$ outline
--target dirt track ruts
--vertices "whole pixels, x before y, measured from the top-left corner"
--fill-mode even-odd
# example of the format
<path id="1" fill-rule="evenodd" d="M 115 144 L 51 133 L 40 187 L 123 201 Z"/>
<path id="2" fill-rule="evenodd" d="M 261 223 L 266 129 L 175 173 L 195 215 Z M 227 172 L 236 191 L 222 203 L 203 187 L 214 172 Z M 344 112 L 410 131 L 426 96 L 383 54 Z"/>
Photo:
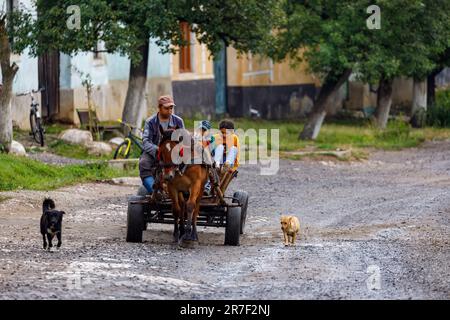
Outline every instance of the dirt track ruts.
<path id="1" fill-rule="evenodd" d="M 199 228 L 199 245 L 194 249 L 178 249 L 171 244 L 171 225 L 152 225 L 144 233 L 144 244 L 125 243 L 126 198 L 135 192 L 137 186 L 100 183 L 72 186 L 49 192 L 24 191 L 0 193 L 0 197 L 10 198 L 0 203 L 0 299 L 268 299 L 450 299 L 450 141 L 426 143 L 422 148 L 391 152 L 376 151 L 367 162 L 294 161 L 282 160 L 277 176 L 260 176 L 257 166 L 243 166 L 229 190 L 243 189 L 249 192 L 250 197 L 246 236 L 241 237 L 241 247 L 223 246 L 224 229 Z M 66 213 L 63 224 L 63 246 L 60 251 L 49 253 L 42 250 L 39 229 L 40 207 L 43 197 L 52 196 Z M 283 247 L 279 221 L 279 213 L 297 215 L 301 223 L 302 233 L 296 247 Z"/>

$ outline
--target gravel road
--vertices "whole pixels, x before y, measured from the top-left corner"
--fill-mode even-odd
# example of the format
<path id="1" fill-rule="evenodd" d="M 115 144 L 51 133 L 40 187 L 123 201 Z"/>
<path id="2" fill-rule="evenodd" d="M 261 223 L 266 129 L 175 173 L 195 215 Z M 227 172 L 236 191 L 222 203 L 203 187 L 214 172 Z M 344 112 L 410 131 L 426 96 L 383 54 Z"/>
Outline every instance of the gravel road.
<path id="1" fill-rule="evenodd" d="M 47 192 L 26 191 L 0 192 L 0 237 L 0 299 L 339 299 L 450 299 L 450 141 L 425 143 L 421 148 L 391 152 L 377 151 L 365 162 L 296 161 L 282 160 L 277 176 L 260 176 L 257 166 L 243 166 L 229 190 L 244 189 L 250 194 L 247 229 L 239 247 L 223 246 L 224 229 L 199 227 L 199 245 L 193 249 L 178 249 L 171 244 L 171 225 L 151 225 L 144 233 L 144 244 L 125 243 L 127 196 L 136 192 L 135 179 L 126 180 L 124 184 L 98 183 L 73 186 Z M 44 196 L 52 196 L 60 208 L 67 212 L 63 224 L 63 245 L 61 250 L 49 253 L 42 250 L 39 231 L 40 207 Z M 301 225 L 301 235 L 295 247 L 283 247 L 279 221 L 280 213 L 298 215 Z"/>
<path id="2" fill-rule="evenodd" d="M 38 153 L 29 153 L 29 157 L 32 159 L 40 161 L 44 163 L 50 164 L 53 165 L 72 165 L 70 164 L 79 165 L 84 164 L 88 161 L 76 159 L 64 157 L 52 153 L 44 152 L 40 152 Z"/>

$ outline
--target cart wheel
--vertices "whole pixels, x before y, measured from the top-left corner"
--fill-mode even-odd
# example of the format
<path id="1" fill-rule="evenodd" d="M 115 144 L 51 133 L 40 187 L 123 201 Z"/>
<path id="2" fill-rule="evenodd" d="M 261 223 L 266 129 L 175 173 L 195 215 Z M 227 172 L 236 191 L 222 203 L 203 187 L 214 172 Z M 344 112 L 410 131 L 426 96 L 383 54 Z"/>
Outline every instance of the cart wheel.
<path id="1" fill-rule="evenodd" d="M 138 190 L 137 192 L 137 196 L 145 197 L 145 196 L 149 195 L 149 193 L 147 189 L 142 185 L 141 185 Z M 143 231 L 147 230 L 148 223 L 146 222 L 144 222 Z"/>
<path id="2" fill-rule="evenodd" d="M 248 193 L 244 191 L 238 191 L 234 193 L 233 198 L 233 203 L 239 203 L 241 206 L 241 217 L 240 234 L 244 234 L 247 215 L 248 199 Z"/>
<path id="3" fill-rule="evenodd" d="M 239 244 L 240 231 L 241 221 L 241 208 L 239 207 L 229 207 L 228 210 L 226 223 L 225 236 L 225 245 L 238 246 Z"/>
<path id="4" fill-rule="evenodd" d="M 145 226 L 144 213 L 144 209 L 142 204 L 138 203 L 130 203 L 133 201 L 140 200 L 136 198 L 142 198 L 140 197 L 131 197 L 128 202 L 127 223 L 127 231 L 126 242 L 142 243 L 142 234 Z"/>

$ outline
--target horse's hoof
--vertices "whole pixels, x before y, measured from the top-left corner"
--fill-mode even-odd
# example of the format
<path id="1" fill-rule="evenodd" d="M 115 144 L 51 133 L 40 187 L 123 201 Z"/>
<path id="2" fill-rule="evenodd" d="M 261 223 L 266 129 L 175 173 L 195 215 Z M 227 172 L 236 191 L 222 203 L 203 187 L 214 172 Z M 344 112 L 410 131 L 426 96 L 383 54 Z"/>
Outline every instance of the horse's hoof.
<path id="1" fill-rule="evenodd" d="M 187 240 L 183 240 L 183 242 L 182 240 L 180 244 L 181 246 L 181 247 L 185 248 L 189 248 L 191 249 L 196 247 L 197 245 L 197 241 Z"/>

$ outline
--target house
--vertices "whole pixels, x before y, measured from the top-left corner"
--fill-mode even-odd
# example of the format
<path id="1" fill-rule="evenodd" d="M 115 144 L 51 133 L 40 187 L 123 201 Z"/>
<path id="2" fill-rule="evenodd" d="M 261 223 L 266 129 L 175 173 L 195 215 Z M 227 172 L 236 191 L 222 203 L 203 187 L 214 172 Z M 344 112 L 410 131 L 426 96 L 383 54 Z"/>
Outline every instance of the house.
<path id="1" fill-rule="evenodd" d="M 250 109 L 258 110 L 263 118 L 272 119 L 283 119 L 303 116 L 311 109 L 319 83 L 318 79 L 306 73 L 302 65 L 293 69 L 288 62 L 280 63 L 273 63 L 273 61 L 249 54 L 241 55 L 233 48 L 226 48 L 213 60 L 206 46 L 198 43 L 186 24 L 182 25 L 185 34 L 185 40 L 191 44 L 184 47 L 171 58 L 171 73 L 173 92 L 177 107 L 177 112 L 186 116 L 199 116 L 212 117 L 216 115 L 227 114 L 233 117 L 250 116 Z"/>
<path id="2" fill-rule="evenodd" d="M 206 46 L 199 43 L 187 24 L 182 23 L 180 27 L 184 30 L 185 39 L 190 45 L 184 46 L 177 54 L 162 54 L 154 40 L 150 40 L 148 67 L 148 77 L 145 103 L 147 116 L 156 111 L 156 102 L 159 95 L 172 94 L 177 105 L 175 112 L 185 117 L 207 118 L 222 117 L 226 115 L 233 117 L 243 117 L 250 116 L 252 111 L 258 113 L 264 119 L 292 119 L 305 117 L 311 109 L 320 87 L 320 79 L 308 73 L 303 63 L 294 68 L 289 62 L 275 63 L 269 59 L 250 54 L 240 54 L 231 47 L 225 48 L 213 59 Z M 102 52 L 105 46 L 99 41 L 96 52 L 88 52 L 70 56 L 56 52 L 50 52 L 38 58 L 30 57 L 27 50 L 21 56 L 15 55 L 11 59 L 20 66 L 13 85 L 13 93 L 19 93 L 42 87 L 47 89 L 40 96 L 43 118 L 74 124 L 80 123 L 75 109 L 88 108 L 87 92 L 82 80 L 90 79 L 93 85 L 92 100 L 101 121 L 114 121 L 121 117 L 127 91 L 130 63 L 128 57 Z M 343 107 L 353 110 L 374 107 L 376 102 L 376 94 L 372 93 L 368 85 L 359 83 L 355 80 L 343 86 L 333 104 L 328 107 L 329 114 L 333 114 Z M 19 97 L 14 94 L 12 101 L 13 121 L 15 125 L 23 129 L 29 129 L 29 114 L 30 98 L 26 96 Z M 393 104 L 411 104 L 411 81 L 400 79 L 394 83 Z M 18 5 L 19 0 L 0 0 L 0 4 Z M 32 0 L 20 0 L 20 4 L 30 8 Z"/>
<path id="3" fill-rule="evenodd" d="M 288 63 L 276 64 L 269 60 L 254 56 L 250 54 L 241 56 L 232 48 L 228 48 L 214 61 L 206 46 L 198 43 L 187 26 L 183 26 L 186 31 L 186 39 L 191 43 L 175 54 L 161 54 L 154 41 L 150 42 L 146 103 L 148 116 L 157 110 L 155 104 L 159 95 L 172 94 L 177 104 L 176 112 L 185 117 L 205 117 L 210 118 L 216 115 L 228 114 L 233 117 L 250 116 L 250 109 L 258 110 L 263 118 L 278 119 L 304 116 L 312 106 L 319 81 L 300 69 L 292 69 Z M 101 52 L 103 44 L 99 43 L 99 52 L 88 52 L 70 56 L 60 53 L 50 53 L 38 58 L 30 57 L 27 52 L 15 58 L 15 62 L 20 66 L 12 91 L 18 93 L 42 87 L 47 88 L 41 95 L 42 114 L 45 118 L 78 125 L 79 120 L 75 109 L 88 108 L 87 91 L 81 82 L 89 78 L 93 84 L 92 99 L 100 120 L 116 120 L 121 117 L 127 90 L 130 62 L 127 57 Z M 29 97 L 15 97 L 12 102 L 14 123 L 22 129 L 29 129 Z"/>

